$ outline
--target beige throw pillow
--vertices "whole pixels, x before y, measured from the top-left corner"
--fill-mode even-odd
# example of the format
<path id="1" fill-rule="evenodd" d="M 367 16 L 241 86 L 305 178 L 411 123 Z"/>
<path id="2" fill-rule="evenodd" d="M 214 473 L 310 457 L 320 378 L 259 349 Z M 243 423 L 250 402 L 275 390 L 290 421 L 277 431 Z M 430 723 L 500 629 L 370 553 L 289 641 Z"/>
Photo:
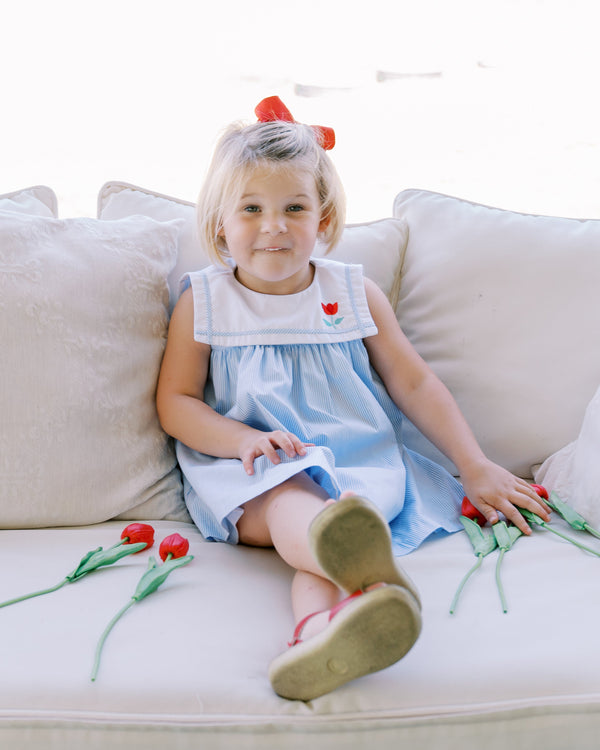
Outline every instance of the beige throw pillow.
<path id="1" fill-rule="evenodd" d="M 402 327 L 416 348 L 450 389 L 488 456 L 521 476 L 531 477 L 531 468 L 576 438 L 586 409 L 600 382 L 600 221 L 526 215 L 420 190 L 406 190 L 397 196 L 393 212 L 408 223 L 409 239 L 403 268 L 397 313 Z M 416 436 L 408 436 L 414 445 L 433 455 L 437 455 Z"/>
<path id="2" fill-rule="evenodd" d="M 59 220 L 0 210 L 0 314 L 2 319 L 0 375 L 0 528 L 20 528 L 97 523 L 116 516 L 131 518 L 187 518 L 172 445 L 159 426 L 154 401 L 156 379 L 166 338 L 168 295 L 166 279 L 176 259 L 177 222 L 161 223 L 145 217 L 100 222 L 94 219 Z"/>

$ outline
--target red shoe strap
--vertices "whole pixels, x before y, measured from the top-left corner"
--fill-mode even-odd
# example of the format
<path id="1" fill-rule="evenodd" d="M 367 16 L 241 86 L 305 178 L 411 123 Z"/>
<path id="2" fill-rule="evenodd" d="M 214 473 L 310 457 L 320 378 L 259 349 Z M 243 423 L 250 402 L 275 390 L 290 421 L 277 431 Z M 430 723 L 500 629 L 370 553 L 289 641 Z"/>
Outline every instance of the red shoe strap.
<path id="1" fill-rule="evenodd" d="M 289 648 L 302 642 L 300 636 L 303 629 L 307 622 L 313 617 L 321 613 L 323 611 L 316 611 L 305 616 L 297 625 L 294 631 L 292 639 L 288 644 Z"/>
<path id="2" fill-rule="evenodd" d="M 357 597 L 361 596 L 365 592 L 362 590 L 358 590 L 354 592 L 354 593 L 342 600 L 337 604 L 330 610 L 329 621 L 331 621 L 335 615 Z"/>
<path id="3" fill-rule="evenodd" d="M 288 644 L 289 648 L 302 642 L 300 636 L 304 627 L 309 620 L 319 614 L 327 610 L 322 610 L 311 613 L 303 618 L 297 625 L 294 631 L 292 639 Z M 331 621 L 336 614 L 353 600 L 364 593 L 362 590 L 358 590 L 331 608 L 330 611 L 328 620 Z"/>

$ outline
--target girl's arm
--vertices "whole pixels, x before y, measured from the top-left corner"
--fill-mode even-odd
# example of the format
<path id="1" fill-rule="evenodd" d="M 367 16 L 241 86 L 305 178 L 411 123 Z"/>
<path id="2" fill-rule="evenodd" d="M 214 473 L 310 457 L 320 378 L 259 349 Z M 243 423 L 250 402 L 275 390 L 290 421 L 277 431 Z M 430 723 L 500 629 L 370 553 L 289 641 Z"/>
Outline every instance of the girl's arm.
<path id="1" fill-rule="evenodd" d="M 365 286 L 369 307 L 379 333 L 364 340 L 372 365 L 381 378 L 391 397 L 400 409 L 457 467 L 466 494 L 474 505 L 480 509 L 491 524 L 498 520 L 497 510 L 501 512 L 525 533 L 530 533 L 529 527 L 515 506 L 526 508 L 549 521 L 548 509 L 526 481 L 515 476 L 490 460 L 484 455 L 453 397 L 445 386 L 417 353 L 401 330 L 393 310 L 384 294 L 373 281 L 366 279 Z"/>
<path id="2" fill-rule="evenodd" d="M 189 288 L 183 293 L 172 314 L 167 341 L 159 376 L 156 403 L 160 422 L 165 432 L 194 450 L 209 455 L 224 458 L 240 458 L 247 474 L 253 474 L 253 462 L 259 455 L 264 455 L 274 463 L 279 463 L 278 448 L 282 449 L 289 457 L 306 454 L 304 444 L 293 434 L 280 431 L 264 432 L 218 414 L 204 400 L 204 391 L 210 366 L 210 346 L 193 340 L 193 301 L 192 292 Z"/>

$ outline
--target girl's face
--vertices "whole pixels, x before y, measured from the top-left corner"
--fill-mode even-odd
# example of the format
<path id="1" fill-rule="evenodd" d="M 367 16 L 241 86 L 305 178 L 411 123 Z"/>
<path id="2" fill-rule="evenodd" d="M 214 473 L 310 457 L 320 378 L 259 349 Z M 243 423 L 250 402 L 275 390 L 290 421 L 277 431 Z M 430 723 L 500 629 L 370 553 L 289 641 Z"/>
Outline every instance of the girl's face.
<path id="1" fill-rule="evenodd" d="M 320 202 L 314 177 L 306 171 L 288 169 L 275 171 L 259 167 L 252 173 L 245 186 L 239 201 L 225 217 L 219 235 L 224 238 L 228 250 L 236 265 L 236 277 L 240 283 L 252 290 L 267 294 L 294 294 L 310 286 L 314 271 L 309 261 L 319 232 L 325 229 L 326 223 L 322 218 Z"/>

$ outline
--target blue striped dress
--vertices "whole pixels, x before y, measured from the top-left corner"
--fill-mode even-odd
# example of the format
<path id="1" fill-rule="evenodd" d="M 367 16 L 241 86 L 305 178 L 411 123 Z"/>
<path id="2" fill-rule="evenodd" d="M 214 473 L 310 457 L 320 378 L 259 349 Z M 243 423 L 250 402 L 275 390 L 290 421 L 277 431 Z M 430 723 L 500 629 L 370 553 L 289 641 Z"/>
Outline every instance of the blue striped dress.
<path id="1" fill-rule="evenodd" d="M 459 509 L 463 494 L 461 486 L 444 468 L 402 446 L 402 416 L 370 365 L 363 339 L 377 333 L 367 303 L 361 266 L 343 264 L 325 259 L 313 259 L 316 274 L 309 288 L 293 295 L 266 295 L 249 290 L 238 282 L 230 268 L 212 266 L 186 276 L 182 288 L 191 285 L 194 303 L 194 339 L 211 345 L 210 375 L 205 390 L 205 401 L 220 414 L 266 431 L 280 429 L 295 433 L 301 440 L 315 444 L 304 457 L 289 458 L 280 450 L 281 463 L 274 465 L 262 455 L 254 462 L 255 475 L 248 477 L 239 459 L 224 459 L 201 454 L 178 442 L 177 455 L 184 477 L 185 500 L 193 520 L 207 539 L 237 543 L 236 524 L 242 513 L 239 506 L 298 473 L 304 471 L 334 499 L 344 490 L 352 490 L 376 503 L 390 524 L 395 554 L 407 554 L 431 536 L 460 530 Z"/>

